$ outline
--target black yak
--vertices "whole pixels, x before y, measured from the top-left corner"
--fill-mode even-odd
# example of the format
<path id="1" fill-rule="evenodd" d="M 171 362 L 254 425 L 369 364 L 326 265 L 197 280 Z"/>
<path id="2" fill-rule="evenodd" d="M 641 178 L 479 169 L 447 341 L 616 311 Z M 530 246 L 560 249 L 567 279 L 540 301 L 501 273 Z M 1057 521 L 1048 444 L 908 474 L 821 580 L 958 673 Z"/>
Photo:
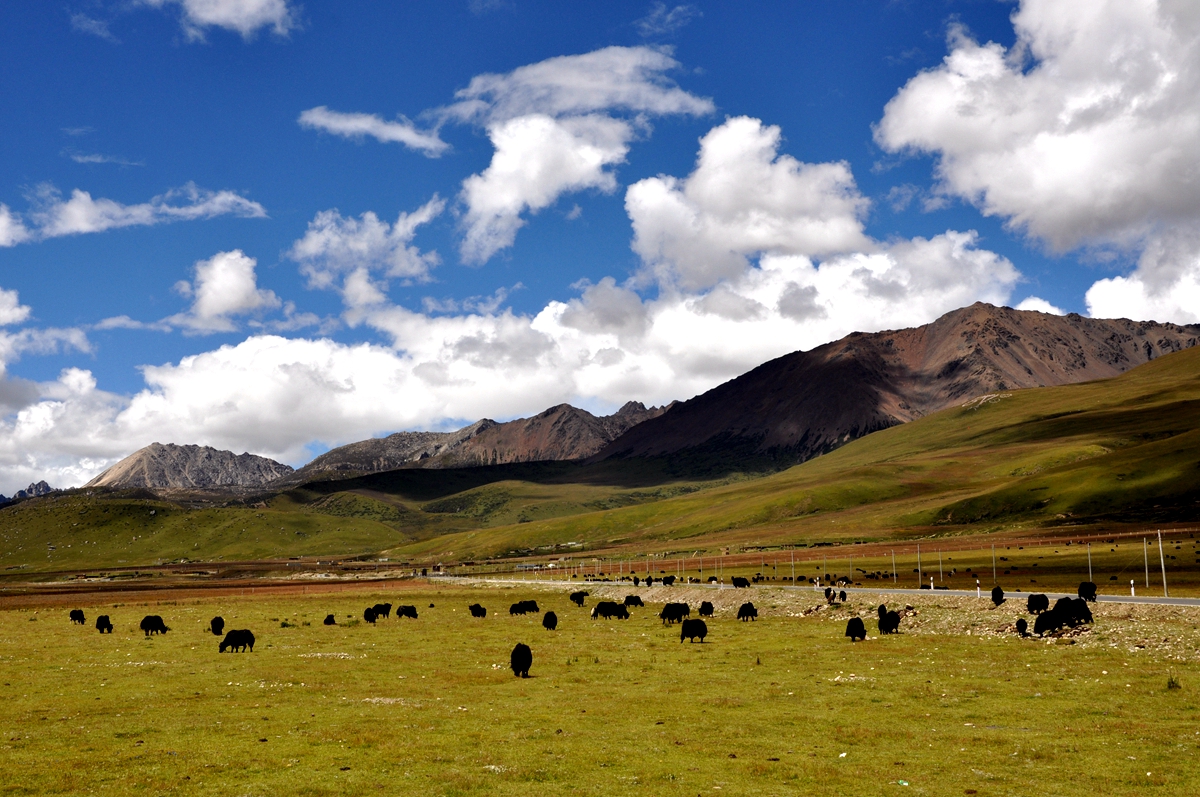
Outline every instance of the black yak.
<path id="1" fill-rule="evenodd" d="M 542 622 L 543 628 L 550 631 L 556 630 L 557 624 L 557 617 L 554 611 L 549 611 L 544 614 Z"/>
<path id="2" fill-rule="evenodd" d="M 165 624 L 161 616 L 155 615 L 150 615 L 144 617 L 140 624 L 140 629 L 144 631 L 147 637 L 153 634 L 165 634 L 169 629 Z"/>
<path id="3" fill-rule="evenodd" d="M 1031 614 L 1039 614 L 1049 609 L 1049 598 L 1044 594 L 1030 594 L 1027 599 L 1027 611 Z"/>
<path id="4" fill-rule="evenodd" d="M 329 626 L 336 625 L 336 620 L 334 614 L 327 614 L 324 620 L 324 625 Z"/>
<path id="5" fill-rule="evenodd" d="M 72 623 L 83 625 L 86 623 L 84 612 L 79 609 L 74 609 L 69 612 L 69 618 Z"/>
<path id="6" fill-rule="evenodd" d="M 853 617 L 848 620 L 845 632 L 845 636 L 850 637 L 852 641 L 865 640 L 866 636 L 866 631 L 864 623 L 860 617 Z"/>
<path id="7" fill-rule="evenodd" d="M 847 594 L 843 589 L 839 594 L 839 602 L 845 603 L 847 599 Z"/>
<path id="8" fill-rule="evenodd" d="M 640 577 L 634 575 L 632 578 L 635 587 L 640 585 Z"/>
<path id="9" fill-rule="evenodd" d="M 1097 602 L 1097 588 L 1095 583 L 1088 581 L 1079 583 L 1078 592 L 1078 597 L 1086 601 L 1093 602 Z"/>
<path id="10" fill-rule="evenodd" d="M 1004 591 L 998 584 L 991 590 L 991 599 L 995 606 L 997 607 L 1005 602 Z"/>
<path id="11" fill-rule="evenodd" d="M 709 617 L 713 616 L 714 608 L 712 603 L 708 601 L 703 601 L 698 610 L 698 615 L 702 617 Z"/>
<path id="12" fill-rule="evenodd" d="M 743 577 L 733 576 L 731 582 L 734 588 L 750 588 L 750 581 Z"/>
<path id="13" fill-rule="evenodd" d="M 518 643 L 514 648 L 510 656 L 510 665 L 514 675 L 524 678 L 529 678 L 528 674 L 532 663 L 532 655 L 531 650 L 526 644 Z"/>
<path id="14" fill-rule="evenodd" d="M 756 608 L 752 602 L 746 602 L 740 606 L 737 614 L 737 618 L 744 622 L 748 620 L 756 620 L 758 613 Z"/>
<path id="15" fill-rule="evenodd" d="M 368 623 L 374 624 L 377 618 L 377 614 L 373 607 L 367 607 L 363 613 L 363 620 Z"/>
<path id="16" fill-rule="evenodd" d="M 510 606 L 510 615 L 523 615 L 529 613 L 539 613 L 540 609 L 537 605 L 536 601 L 530 600 L 516 602 Z"/>
<path id="17" fill-rule="evenodd" d="M 255 638 L 252 632 L 246 629 L 239 630 L 231 630 L 225 634 L 224 638 L 219 645 L 219 653 L 223 653 L 228 649 L 232 652 L 243 652 L 248 650 L 253 653 L 253 647 L 255 642 Z"/>
<path id="18" fill-rule="evenodd" d="M 682 621 L 680 638 L 681 644 L 685 638 L 693 643 L 698 636 L 702 644 L 707 634 L 707 627 L 704 621 L 700 619 L 687 619 Z"/>
<path id="19" fill-rule="evenodd" d="M 418 617 L 417 608 L 413 605 L 400 605 L 396 607 L 396 614 L 397 618 L 405 617 L 416 620 Z"/>
<path id="20" fill-rule="evenodd" d="M 486 608 L 477 603 L 468 606 L 472 617 L 477 618 L 485 618 L 487 613 Z"/>
<path id="21" fill-rule="evenodd" d="M 582 591 L 577 591 L 570 594 L 569 599 L 578 606 L 581 607 L 584 605 L 584 600 L 589 594 L 589 592 L 580 590 Z"/>
<path id="22" fill-rule="evenodd" d="M 666 603 L 660 613 L 660 618 L 664 624 L 669 624 L 682 621 L 686 617 L 690 616 L 690 609 L 687 603 Z"/>
<path id="23" fill-rule="evenodd" d="M 213 635 L 220 636 L 223 632 L 225 622 L 223 618 L 219 616 L 214 616 L 210 622 L 210 629 Z"/>
<path id="24" fill-rule="evenodd" d="M 666 576 L 661 579 L 662 584 L 665 586 L 672 586 L 677 578 L 674 576 Z"/>
<path id="25" fill-rule="evenodd" d="M 1057 631 L 1064 626 L 1074 627 L 1084 623 L 1090 623 L 1094 620 L 1085 600 L 1065 597 L 1058 600 L 1053 608 L 1040 614 L 1035 621 L 1034 632 L 1040 635 Z"/>
<path id="26" fill-rule="evenodd" d="M 1028 636 L 1028 626 L 1027 621 L 1023 618 L 1019 618 L 1016 622 L 1015 626 L 1018 634 L 1023 637 Z"/>
<path id="27" fill-rule="evenodd" d="M 624 605 L 611 601 L 600 601 L 592 610 L 592 619 L 602 618 L 609 619 L 628 619 L 630 615 L 627 609 Z"/>
<path id="28" fill-rule="evenodd" d="M 878 608 L 878 627 L 881 635 L 892 634 L 897 632 L 901 618 L 897 612 L 887 610 L 886 605 L 881 604 Z"/>
<path id="29" fill-rule="evenodd" d="M 391 617 L 392 603 L 378 603 L 372 607 L 375 612 L 377 618 L 383 617 L 382 618 L 387 619 Z"/>
<path id="30" fill-rule="evenodd" d="M 102 634 L 107 633 L 112 634 L 113 628 L 110 619 L 108 615 L 101 615 L 97 617 L 95 627 Z"/>
<path id="31" fill-rule="evenodd" d="M 645 605 L 639 595 L 627 595 L 624 599 L 623 604 L 627 607 L 642 607 Z"/>

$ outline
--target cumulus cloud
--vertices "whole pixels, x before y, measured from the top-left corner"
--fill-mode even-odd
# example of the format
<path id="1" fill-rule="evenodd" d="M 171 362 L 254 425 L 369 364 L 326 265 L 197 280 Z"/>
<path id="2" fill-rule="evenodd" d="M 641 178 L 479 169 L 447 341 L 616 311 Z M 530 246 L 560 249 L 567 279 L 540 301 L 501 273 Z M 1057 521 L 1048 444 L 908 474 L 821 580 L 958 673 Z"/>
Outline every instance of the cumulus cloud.
<path id="1" fill-rule="evenodd" d="M 82 13 L 73 13 L 70 19 L 72 29 L 78 32 L 89 34 L 113 43 L 119 43 L 118 39 L 112 34 L 106 21 L 94 18 Z"/>
<path id="2" fill-rule="evenodd" d="M 354 292 L 354 304 L 376 304 L 378 290 L 373 288 L 366 292 L 371 271 L 377 271 L 388 277 L 396 277 L 412 281 L 424 281 L 440 261 L 436 252 L 423 252 L 411 244 L 419 227 L 428 223 L 441 214 L 445 207 L 445 201 L 436 196 L 412 213 L 400 213 L 395 223 L 390 225 L 369 211 L 356 218 L 343 216 L 335 209 L 320 212 L 309 224 L 305 235 L 293 244 L 287 256 L 299 263 L 312 288 L 337 287 L 340 278 L 343 286 Z"/>
<path id="3" fill-rule="evenodd" d="M 376 115 L 361 113 L 345 113 L 331 110 L 323 105 L 301 112 L 298 122 L 303 127 L 319 130 L 348 138 L 360 139 L 367 135 L 385 143 L 400 143 L 412 149 L 417 150 L 430 157 L 436 157 L 442 154 L 449 148 L 448 144 L 440 139 L 437 131 L 421 131 L 412 122 L 402 117 L 396 121 L 385 120 Z"/>
<path id="4" fill-rule="evenodd" d="M 27 240 L 32 236 L 18 216 L 13 213 L 7 205 L 0 203 L 0 247 L 10 247 Z"/>
<path id="5" fill-rule="evenodd" d="M 442 118 L 484 125 L 496 150 L 491 163 L 483 173 L 466 178 L 460 198 L 468 208 L 464 217 L 466 232 L 460 251 L 467 262 L 480 263 L 513 244 L 518 229 L 526 223 L 521 214 L 544 209 L 565 193 L 589 189 L 612 191 L 617 186 L 610 167 L 625 161 L 630 143 L 638 133 L 647 132 L 646 117 L 668 115 L 701 115 L 713 112 L 713 102 L 682 90 L 666 76 L 680 65 L 664 51 L 647 47 L 610 47 L 581 55 L 556 57 L 502 74 L 479 75 L 456 94 L 457 102 L 437 112 Z"/>
<path id="6" fill-rule="evenodd" d="M 8 290 L 0 288 L 0 326 L 7 326 L 25 321 L 31 313 L 30 307 L 20 304 L 18 291 L 14 290 Z"/>
<path id="7" fill-rule="evenodd" d="M 222 215 L 234 215 L 247 218 L 266 218 L 266 212 L 262 205 L 231 191 L 208 191 L 190 183 L 179 189 L 174 189 L 141 204 L 127 205 L 105 198 L 93 198 L 89 192 L 78 189 L 73 190 L 70 198 L 65 200 L 53 186 L 41 185 L 34 197 L 36 207 L 29 214 L 35 228 L 21 236 L 22 222 L 10 213 L 6 207 L 0 206 L 0 242 L 5 238 L 5 230 L 16 230 L 17 237 L 13 242 L 35 238 L 41 239 L 96 232 L 132 226 L 146 226 L 185 220 L 207 219 Z"/>
<path id="8" fill-rule="evenodd" d="M 461 197 L 467 207 L 464 219 L 466 233 L 460 250 L 468 263 L 483 263 L 498 251 L 512 245 L 518 230 L 527 222 L 520 216 L 527 210 L 536 212 L 550 205 L 563 193 L 591 188 L 610 193 L 616 189 L 616 179 L 605 167 L 624 162 L 634 130 L 631 123 L 601 115 L 591 115 L 558 119 L 539 114 L 531 114 L 491 125 L 488 132 L 495 149 L 491 163 L 485 171 L 464 180 Z"/>
<path id="9" fill-rule="evenodd" d="M 1140 253 L 1136 270 L 1131 275 L 1098 282 L 1089 293 L 1089 308 L 1103 314 L 1173 313 L 1159 318 L 1195 318 L 1187 308 L 1194 297 L 1200 242 L 1190 233 L 1200 221 L 1200 174 L 1195 167 L 1200 131 L 1200 6 L 1167 0 L 1025 0 L 1012 18 L 1018 42 L 1010 51 L 993 42 L 980 44 L 959 28 L 951 32 L 950 51 L 940 66 L 913 77 L 889 103 L 876 130 L 876 140 L 888 150 L 934 154 L 940 191 L 966 200 L 1058 250 L 1103 247 Z"/>
<path id="10" fill-rule="evenodd" d="M 282 303 L 272 291 L 258 288 L 255 273 L 256 260 L 247 256 L 240 250 L 219 253 L 206 260 L 198 261 L 194 267 L 194 278 L 193 282 L 181 281 L 175 285 L 177 292 L 194 301 L 186 312 L 164 319 L 163 323 L 181 327 L 190 332 L 198 334 L 235 331 L 237 327 L 234 318 L 279 307 Z"/>
<path id="11" fill-rule="evenodd" d="M 634 226 L 634 248 L 658 281 L 691 290 L 707 288 L 744 270 L 750 257 L 763 253 L 796 254 L 817 257 L 839 252 L 872 250 L 874 243 L 863 233 L 862 218 L 869 204 L 859 193 L 847 163 L 806 164 L 779 152 L 781 129 L 744 116 L 727 120 L 703 137 L 695 170 L 685 179 L 663 176 L 642 180 L 628 188 L 625 206 Z"/>
<path id="12" fill-rule="evenodd" d="M 170 5 L 180 7 L 181 23 L 189 39 L 203 41 L 206 28 L 218 27 L 239 33 L 245 39 L 251 39 L 260 29 L 270 28 L 274 34 L 284 36 L 297 25 L 296 10 L 287 0 L 140 0 L 147 5 L 158 9 Z"/>

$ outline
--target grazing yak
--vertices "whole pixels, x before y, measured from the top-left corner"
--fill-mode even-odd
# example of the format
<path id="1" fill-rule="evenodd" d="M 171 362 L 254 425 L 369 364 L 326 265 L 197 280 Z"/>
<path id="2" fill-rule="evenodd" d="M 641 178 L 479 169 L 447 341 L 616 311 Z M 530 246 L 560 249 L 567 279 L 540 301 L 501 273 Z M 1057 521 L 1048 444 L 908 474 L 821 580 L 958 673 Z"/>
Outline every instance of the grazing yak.
<path id="1" fill-rule="evenodd" d="M 1085 599 L 1074 599 L 1065 597 L 1058 600 L 1053 608 L 1039 615 L 1035 621 L 1034 632 L 1040 635 L 1057 631 L 1064 626 L 1076 627 L 1081 624 L 1093 622 L 1093 617 Z"/>
<path id="2" fill-rule="evenodd" d="M 879 633 L 883 635 L 897 633 L 900 621 L 900 617 L 897 612 L 887 610 L 886 605 L 882 604 L 877 608 Z"/>
<path id="3" fill-rule="evenodd" d="M 632 578 L 633 583 L 635 587 L 640 585 L 640 577 L 634 575 Z"/>
<path id="4" fill-rule="evenodd" d="M 866 636 L 866 631 L 864 623 L 860 617 L 853 617 L 848 620 L 845 632 L 845 636 L 851 638 L 852 641 L 865 640 Z"/>
<path id="5" fill-rule="evenodd" d="M 839 594 L 839 602 L 845 603 L 847 599 L 847 593 L 843 589 Z"/>
<path id="6" fill-rule="evenodd" d="M 396 607 L 396 614 L 397 618 L 405 617 L 416 620 L 418 617 L 417 608 L 413 605 L 400 605 Z"/>
<path id="7" fill-rule="evenodd" d="M 377 618 L 377 614 L 373 607 L 369 607 L 364 610 L 363 616 L 363 620 L 368 623 L 374 624 Z"/>
<path id="8" fill-rule="evenodd" d="M 327 626 L 331 626 L 336 625 L 336 620 L 334 614 L 327 614 L 323 622 Z"/>
<path id="9" fill-rule="evenodd" d="M 549 611 L 544 614 L 542 622 L 543 628 L 550 631 L 556 630 L 558 620 L 555 612 Z"/>
<path id="10" fill-rule="evenodd" d="M 531 600 L 526 600 L 515 603 L 510 606 L 510 615 L 523 615 L 529 613 L 539 613 L 540 609 L 535 601 Z"/>
<path id="11" fill-rule="evenodd" d="M 169 629 L 165 624 L 161 616 L 155 615 L 144 616 L 140 624 L 140 629 L 143 630 L 147 637 L 153 634 L 165 634 Z"/>
<path id="12" fill-rule="evenodd" d="M 478 603 L 469 605 L 469 610 L 473 618 L 485 618 L 487 613 L 487 609 Z"/>
<path id="13" fill-rule="evenodd" d="M 750 588 L 750 581 L 743 577 L 733 576 L 731 582 L 734 588 Z"/>
<path id="14" fill-rule="evenodd" d="M 529 678 L 529 672 L 532 662 L 532 656 L 531 649 L 526 645 L 522 643 L 518 643 L 514 648 L 510 656 L 510 665 L 514 675 L 520 677 L 525 678 Z"/>
<path id="15" fill-rule="evenodd" d="M 644 604 L 640 596 L 634 595 L 627 595 L 624 599 L 623 604 L 627 607 L 644 607 Z"/>
<path id="16" fill-rule="evenodd" d="M 740 606 L 737 615 L 738 619 L 744 622 L 748 620 L 756 620 L 758 613 L 756 608 L 752 602 L 746 602 Z"/>
<path id="17" fill-rule="evenodd" d="M 79 609 L 74 609 L 69 612 L 69 618 L 72 623 L 83 625 L 86 623 L 84 612 Z"/>
<path id="18" fill-rule="evenodd" d="M 708 601 L 703 601 L 698 610 L 698 615 L 702 617 L 709 617 L 713 616 L 714 608 L 712 603 Z"/>
<path id="19" fill-rule="evenodd" d="M 662 584 L 665 586 L 672 586 L 676 580 L 676 576 L 666 576 L 661 579 Z"/>
<path id="20" fill-rule="evenodd" d="M 700 619 L 687 619 L 682 622 L 680 639 L 682 643 L 686 638 L 693 643 L 698 636 L 702 644 L 707 634 L 707 627 L 705 622 Z"/>
<path id="21" fill-rule="evenodd" d="M 628 619 L 630 615 L 627 608 L 622 604 L 611 601 L 600 601 L 593 609 L 591 615 L 592 619 L 602 618 L 609 619 Z"/>
<path id="22" fill-rule="evenodd" d="M 1049 609 L 1049 598 L 1044 594 L 1030 594 L 1027 599 L 1027 611 L 1031 614 L 1039 614 Z"/>
<path id="23" fill-rule="evenodd" d="M 583 607 L 585 598 L 589 595 L 589 591 L 577 591 L 570 594 L 569 599 L 579 607 Z"/>
<path id="24" fill-rule="evenodd" d="M 223 632 L 225 622 L 223 618 L 219 616 L 214 616 L 210 622 L 210 629 L 213 635 L 220 636 Z"/>
<path id="25" fill-rule="evenodd" d="M 1079 583 L 1078 592 L 1078 597 L 1089 602 L 1097 602 L 1097 588 L 1095 583 L 1088 581 Z"/>
<path id="26" fill-rule="evenodd" d="M 243 652 L 247 650 L 253 653 L 253 647 L 255 642 L 255 638 L 252 632 L 246 629 L 239 630 L 230 630 L 219 644 L 219 653 L 224 653 L 227 649 L 233 652 Z"/>
<path id="27" fill-rule="evenodd" d="M 664 624 L 670 624 L 681 621 L 690 616 L 690 609 L 687 603 L 666 603 L 660 613 L 660 618 Z"/>
<path id="28" fill-rule="evenodd" d="M 1023 618 L 1019 618 L 1015 623 L 1016 630 L 1020 636 L 1024 637 L 1028 635 L 1028 626 L 1027 621 Z"/>
<path id="29" fill-rule="evenodd" d="M 108 615 L 101 615 L 97 617 L 95 627 L 102 634 L 107 633 L 111 634 L 113 630 L 113 627 Z"/>
<path id="30" fill-rule="evenodd" d="M 718 583 L 719 579 L 715 576 L 709 576 L 707 580 L 707 583 Z"/>
<path id="31" fill-rule="evenodd" d="M 995 606 L 998 607 L 1005 602 L 1004 591 L 998 584 L 991 590 L 991 599 Z"/>
<path id="32" fill-rule="evenodd" d="M 379 603 L 372 606 L 377 618 L 389 619 L 391 615 L 392 605 L 391 603 Z"/>

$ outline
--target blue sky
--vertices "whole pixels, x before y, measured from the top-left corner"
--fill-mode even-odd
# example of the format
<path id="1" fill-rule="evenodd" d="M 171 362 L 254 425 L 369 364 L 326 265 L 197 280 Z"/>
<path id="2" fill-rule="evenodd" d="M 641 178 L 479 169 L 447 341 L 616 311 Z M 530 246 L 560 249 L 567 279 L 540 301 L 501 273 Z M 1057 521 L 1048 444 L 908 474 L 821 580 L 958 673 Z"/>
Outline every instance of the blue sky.
<path id="1" fill-rule="evenodd" d="M 630 399 L 653 403 L 688 398 L 767 359 L 856 331 L 915 325 L 978 299 L 1038 310 L 1196 322 L 1197 266 L 1197 12 L 1181 2 L 897 2 L 783 3 L 293 2 L 289 0 L 80 0 L 6 8 L 0 39 L 6 93 L 0 135 L 0 492 L 44 477 L 57 487 L 78 484 L 152 440 L 254 451 L 298 465 L 326 447 L 406 428 L 451 428 L 484 416 L 506 420 L 566 400 L 602 413 Z"/>

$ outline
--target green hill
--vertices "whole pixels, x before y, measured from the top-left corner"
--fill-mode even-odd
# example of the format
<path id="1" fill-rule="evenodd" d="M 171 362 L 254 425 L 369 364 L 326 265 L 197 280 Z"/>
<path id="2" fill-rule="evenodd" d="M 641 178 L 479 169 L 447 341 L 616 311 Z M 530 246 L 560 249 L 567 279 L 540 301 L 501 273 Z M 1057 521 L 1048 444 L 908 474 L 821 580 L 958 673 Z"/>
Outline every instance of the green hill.
<path id="1" fill-rule="evenodd" d="M 860 439 L 801 465 L 767 476 L 739 475 L 733 466 L 720 479 L 696 480 L 678 460 L 607 461 L 589 465 L 555 462 L 450 470 L 400 470 L 342 481 L 313 482 L 254 504 L 190 507 L 129 492 L 75 491 L 20 502 L 0 510 L 0 567 L 21 572 L 153 563 L 182 559 L 242 559 L 319 554 L 387 554 L 411 559 L 476 559 L 542 549 L 712 550 L 724 546 L 811 544 L 815 542 L 930 537 L 1067 526 L 1096 527 L 1187 522 L 1200 515 L 1200 348 L 1166 356 L 1111 380 L 994 394 Z"/>

